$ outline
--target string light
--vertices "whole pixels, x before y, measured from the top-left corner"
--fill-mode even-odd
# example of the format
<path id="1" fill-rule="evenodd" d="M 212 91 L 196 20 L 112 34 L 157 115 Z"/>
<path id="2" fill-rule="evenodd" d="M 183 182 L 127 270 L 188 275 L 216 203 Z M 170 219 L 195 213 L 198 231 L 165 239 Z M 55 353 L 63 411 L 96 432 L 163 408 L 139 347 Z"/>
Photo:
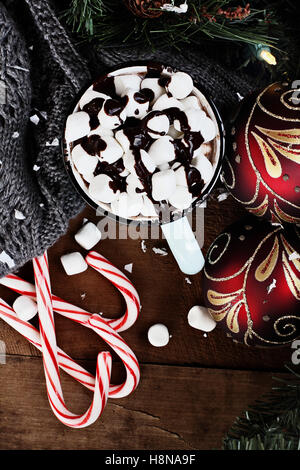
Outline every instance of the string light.
<path id="1" fill-rule="evenodd" d="M 262 60 L 266 62 L 271 65 L 276 65 L 277 63 L 276 58 L 271 52 L 270 48 L 261 44 L 255 46 L 256 54 L 259 60 Z"/>

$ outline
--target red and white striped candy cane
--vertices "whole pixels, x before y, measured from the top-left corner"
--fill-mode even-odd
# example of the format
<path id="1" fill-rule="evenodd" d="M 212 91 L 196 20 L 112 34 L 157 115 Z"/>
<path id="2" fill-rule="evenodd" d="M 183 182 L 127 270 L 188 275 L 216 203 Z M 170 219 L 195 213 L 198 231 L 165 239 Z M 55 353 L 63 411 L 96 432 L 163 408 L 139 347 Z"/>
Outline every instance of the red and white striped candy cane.
<path id="1" fill-rule="evenodd" d="M 139 382 L 140 376 L 140 372 L 138 362 L 133 352 L 121 337 L 110 325 L 106 319 L 95 314 L 93 315 L 65 301 L 52 294 L 53 309 L 58 313 L 89 328 L 93 329 L 100 337 L 110 345 L 123 361 L 126 371 L 126 378 L 125 382 L 119 385 L 111 385 L 109 391 L 109 398 L 121 398 L 127 396 L 135 389 Z M 23 280 L 14 274 L 11 274 L 0 280 L 0 283 L 21 294 L 29 296 L 36 301 L 36 294 L 34 286 L 28 282 Z M 81 382 L 83 378 L 79 370 L 79 378 Z M 73 375 L 73 369 L 70 369 L 70 375 Z M 130 303 L 128 309 L 130 312 Z M 139 298 L 137 302 L 139 306 Z"/>
<path id="2" fill-rule="evenodd" d="M 110 320 L 105 319 L 110 326 L 115 330 L 119 332 L 124 331 L 134 324 L 137 318 L 141 308 L 139 296 L 131 281 L 117 268 L 109 261 L 106 258 L 94 251 L 90 251 L 86 257 L 87 264 L 93 268 L 109 280 L 122 294 L 126 302 L 127 306 L 126 312 L 121 318 Z"/>
<path id="3" fill-rule="evenodd" d="M 0 318 L 4 320 L 8 324 L 17 331 L 39 350 L 42 351 L 41 339 L 39 331 L 29 322 L 20 319 L 12 308 L 2 299 L 0 299 Z M 78 364 L 60 348 L 57 348 L 59 367 L 61 368 L 71 376 L 87 388 L 93 391 L 95 387 L 95 377 Z"/>
<path id="4" fill-rule="evenodd" d="M 129 279 L 117 268 L 104 257 L 93 251 L 89 253 L 86 259 L 87 263 L 110 281 L 122 294 L 126 302 L 126 312 L 121 318 L 115 319 L 109 319 L 102 317 L 114 330 L 118 332 L 125 331 L 133 325 L 138 317 L 141 308 L 139 296 L 135 288 Z M 53 310 L 62 315 L 79 323 L 83 324 L 87 321 L 91 314 L 83 309 L 66 302 L 52 294 Z M 35 287 L 28 282 L 24 281 L 15 274 L 9 274 L 0 280 L 1 284 L 23 295 L 27 295 L 36 301 L 36 296 Z"/>
<path id="5" fill-rule="evenodd" d="M 69 427 L 82 428 L 94 423 L 101 414 L 105 407 L 108 396 L 112 362 L 110 353 L 106 352 L 102 352 L 98 355 L 96 369 L 96 376 L 94 394 L 92 403 L 88 410 L 82 415 L 75 415 L 68 410 L 65 404 L 60 380 L 59 365 L 54 322 L 50 281 L 47 255 L 46 253 L 40 257 L 33 260 L 36 288 L 36 293 L 39 315 L 41 341 L 45 374 L 49 401 L 54 413 L 61 422 Z"/>

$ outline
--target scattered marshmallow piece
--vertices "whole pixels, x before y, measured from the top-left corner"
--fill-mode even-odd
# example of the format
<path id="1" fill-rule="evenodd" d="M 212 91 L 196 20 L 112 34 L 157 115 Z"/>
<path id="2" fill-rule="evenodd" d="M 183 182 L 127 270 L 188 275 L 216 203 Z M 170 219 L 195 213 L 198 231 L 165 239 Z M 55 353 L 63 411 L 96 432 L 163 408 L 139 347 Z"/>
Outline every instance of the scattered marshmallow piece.
<path id="1" fill-rule="evenodd" d="M 88 222 L 83 225 L 75 235 L 74 237 L 77 243 L 82 247 L 87 250 L 90 250 L 100 241 L 101 237 L 101 233 L 97 226 L 93 223 L 92 222 Z"/>
<path id="2" fill-rule="evenodd" d="M 130 263 L 126 265 L 125 264 L 124 269 L 130 273 L 132 273 L 133 265 L 133 263 Z"/>
<path id="3" fill-rule="evenodd" d="M 295 251 L 289 255 L 289 259 L 290 261 L 295 260 L 300 258 L 300 254 L 297 252 Z"/>
<path id="4" fill-rule="evenodd" d="M 25 220 L 26 218 L 24 214 L 20 211 L 16 209 L 14 209 L 15 214 L 15 218 L 19 220 Z"/>
<path id="5" fill-rule="evenodd" d="M 40 118 L 36 115 L 38 114 L 33 114 L 35 115 L 30 116 L 30 118 L 29 118 L 31 122 L 35 125 L 38 125 L 40 121 Z"/>
<path id="6" fill-rule="evenodd" d="M 184 72 L 176 72 L 170 77 L 170 81 L 166 87 L 169 93 L 176 99 L 183 99 L 185 98 L 192 92 L 193 88 L 193 82 L 192 77 L 188 74 Z"/>
<path id="7" fill-rule="evenodd" d="M 37 304 L 34 300 L 27 296 L 23 295 L 21 295 L 15 300 L 13 304 L 13 308 L 17 315 L 19 319 L 23 320 L 24 321 L 30 321 L 37 314 L 38 310 Z"/>
<path id="8" fill-rule="evenodd" d="M 33 171 L 39 171 L 40 167 L 41 166 L 35 165 L 33 167 Z"/>
<path id="9" fill-rule="evenodd" d="M 39 111 L 44 120 L 47 120 L 48 119 L 48 115 L 46 111 Z"/>
<path id="10" fill-rule="evenodd" d="M 202 306 L 195 306 L 190 309 L 190 310 L 188 314 L 188 322 L 190 326 L 196 329 L 198 329 L 202 331 L 209 332 L 213 330 L 216 326 L 216 322 L 209 313 L 207 308 Z"/>
<path id="11" fill-rule="evenodd" d="M 0 261 L 3 263 L 8 264 L 6 265 L 10 268 L 13 268 L 15 265 L 14 261 L 9 254 L 8 254 L 3 250 L 0 254 Z"/>
<path id="12" fill-rule="evenodd" d="M 239 101 L 242 101 L 244 98 L 243 94 L 242 96 L 238 91 L 236 94 L 238 98 Z"/>
<path id="13" fill-rule="evenodd" d="M 141 243 L 141 248 L 144 254 L 145 252 L 146 254 L 147 249 L 145 240 L 142 240 Z"/>
<path id="14" fill-rule="evenodd" d="M 65 137 L 67 142 L 71 142 L 86 136 L 90 131 L 90 119 L 89 114 L 83 111 L 79 111 L 81 112 L 76 112 L 68 116 L 66 124 Z"/>
<path id="15" fill-rule="evenodd" d="M 90 183 L 89 189 L 89 193 L 91 196 L 93 198 L 104 203 L 110 203 L 114 201 L 119 195 L 119 191 L 115 192 L 111 189 L 110 184 L 113 180 L 107 175 L 103 174 L 99 174 L 92 179 Z"/>
<path id="16" fill-rule="evenodd" d="M 192 284 L 191 280 L 189 279 L 191 278 L 185 277 L 185 280 L 187 284 Z"/>
<path id="17" fill-rule="evenodd" d="M 88 266 L 82 255 L 78 252 L 74 252 L 61 256 L 60 260 L 67 275 L 71 276 L 72 275 L 78 274 L 84 272 L 88 267 Z"/>
<path id="18" fill-rule="evenodd" d="M 176 178 L 174 170 L 166 170 L 155 173 L 152 177 L 152 195 L 154 200 L 157 201 L 167 200 L 174 193 L 176 189 Z"/>
<path id="19" fill-rule="evenodd" d="M 12 135 L 12 137 L 13 139 L 17 139 L 19 136 L 19 132 L 15 131 Z"/>
<path id="20" fill-rule="evenodd" d="M 275 280 L 277 279 L 273 279 L 271 284 L 267 287 L 267 292 L 269 295 L 271 291 L 276 288 L 277 281 Z"/>
<path id="21" fill-rule="evenodd" d="M 55 138 L 51 141 L 53 142 L 48 142 L 47 140 L 46 145 L 47 147 L 52 146 L 50 147 L 55 146 L 59 146 L 59 142 L 58 138 Z"/>
<path id="22" fill-rule="evenodd" d="M 165 325 L 159 323 L 151 326 L 148 331 L 148 339 L 151 345 L 155 346 L 156 347 L 161 347 L 166 346 L 169 342 L 170 337 L 168 329 Z"/>
<path id="23" fill-rule="evenodd" d="M 171 161 L 175 159 L 176 155 L 175 154 L 175 150 L 172 137 L 167 135 L 158 138 L 154 142 L 149 148 L 148 153 L 155 163 L 156 165 L 160 165 Z"/>
<path id="24" fill-rule="evenodd" d="M 86 293 L 81 293 L 83 294 L 80 294 L 81 299 L 84 300 L 86 297 Z"/>
<path id="25" fill-rule="evenodd" d="M 166 249 L 164 248 L 161 249 L 159 248 L 154 247 L 152 248 L 155 254 L 160 254 L 158 255 L 164 256 L 168 255 L 168 253 Z"/>

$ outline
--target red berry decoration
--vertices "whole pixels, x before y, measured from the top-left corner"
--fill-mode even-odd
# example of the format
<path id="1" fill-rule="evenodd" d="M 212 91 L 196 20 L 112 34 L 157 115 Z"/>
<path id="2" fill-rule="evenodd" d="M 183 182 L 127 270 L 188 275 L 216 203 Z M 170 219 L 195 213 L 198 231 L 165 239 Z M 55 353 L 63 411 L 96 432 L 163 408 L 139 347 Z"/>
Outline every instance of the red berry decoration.
<path id="1" fill-rule="evenodd" d="M 275 226 L 266 221 L 261 221 L 249 215 L 245 220 L 235 223 L 217 237 L 208 251 L 204 270 L 204 299 L 210 313 L 223 329 L 235 340 L 250 346 L 270 346 L 283 345 L 291 342 L 300 335 L 300 231 L 296 226 L 287 225 L 285 229 L 280 225 Z"/>
<path id="2" fill-rule="evenodd" d="M 300 223 L 300 104 L 299 93 L 287 84 L 276 83 L 269 86 L 258 95 L 252 95 L 242 102 L 240 111 L 232 130 L 228 155 L 224 163 L 223 176 L 225 184 L 235 199 L 242 203 L 254 215 L 267 218 L 273 222 Z"/>

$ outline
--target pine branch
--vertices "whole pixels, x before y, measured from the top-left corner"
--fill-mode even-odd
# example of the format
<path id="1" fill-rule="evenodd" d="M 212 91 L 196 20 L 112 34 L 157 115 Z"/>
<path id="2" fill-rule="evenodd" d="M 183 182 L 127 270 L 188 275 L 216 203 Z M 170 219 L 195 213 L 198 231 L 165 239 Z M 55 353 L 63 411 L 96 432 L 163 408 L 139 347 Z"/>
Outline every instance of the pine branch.
<path id="1" fill-rule="evenodd" d="M 272 387 L 272 392 L 263 399 L 256 402 L 256 404 L 238 418 L 224 439 L 223 444 L 223 450 L 300 450 L 300 376 L 290 369 L 289 369 L 293 376 L 285 380 L 274 378 L 280 385 Z"/>

